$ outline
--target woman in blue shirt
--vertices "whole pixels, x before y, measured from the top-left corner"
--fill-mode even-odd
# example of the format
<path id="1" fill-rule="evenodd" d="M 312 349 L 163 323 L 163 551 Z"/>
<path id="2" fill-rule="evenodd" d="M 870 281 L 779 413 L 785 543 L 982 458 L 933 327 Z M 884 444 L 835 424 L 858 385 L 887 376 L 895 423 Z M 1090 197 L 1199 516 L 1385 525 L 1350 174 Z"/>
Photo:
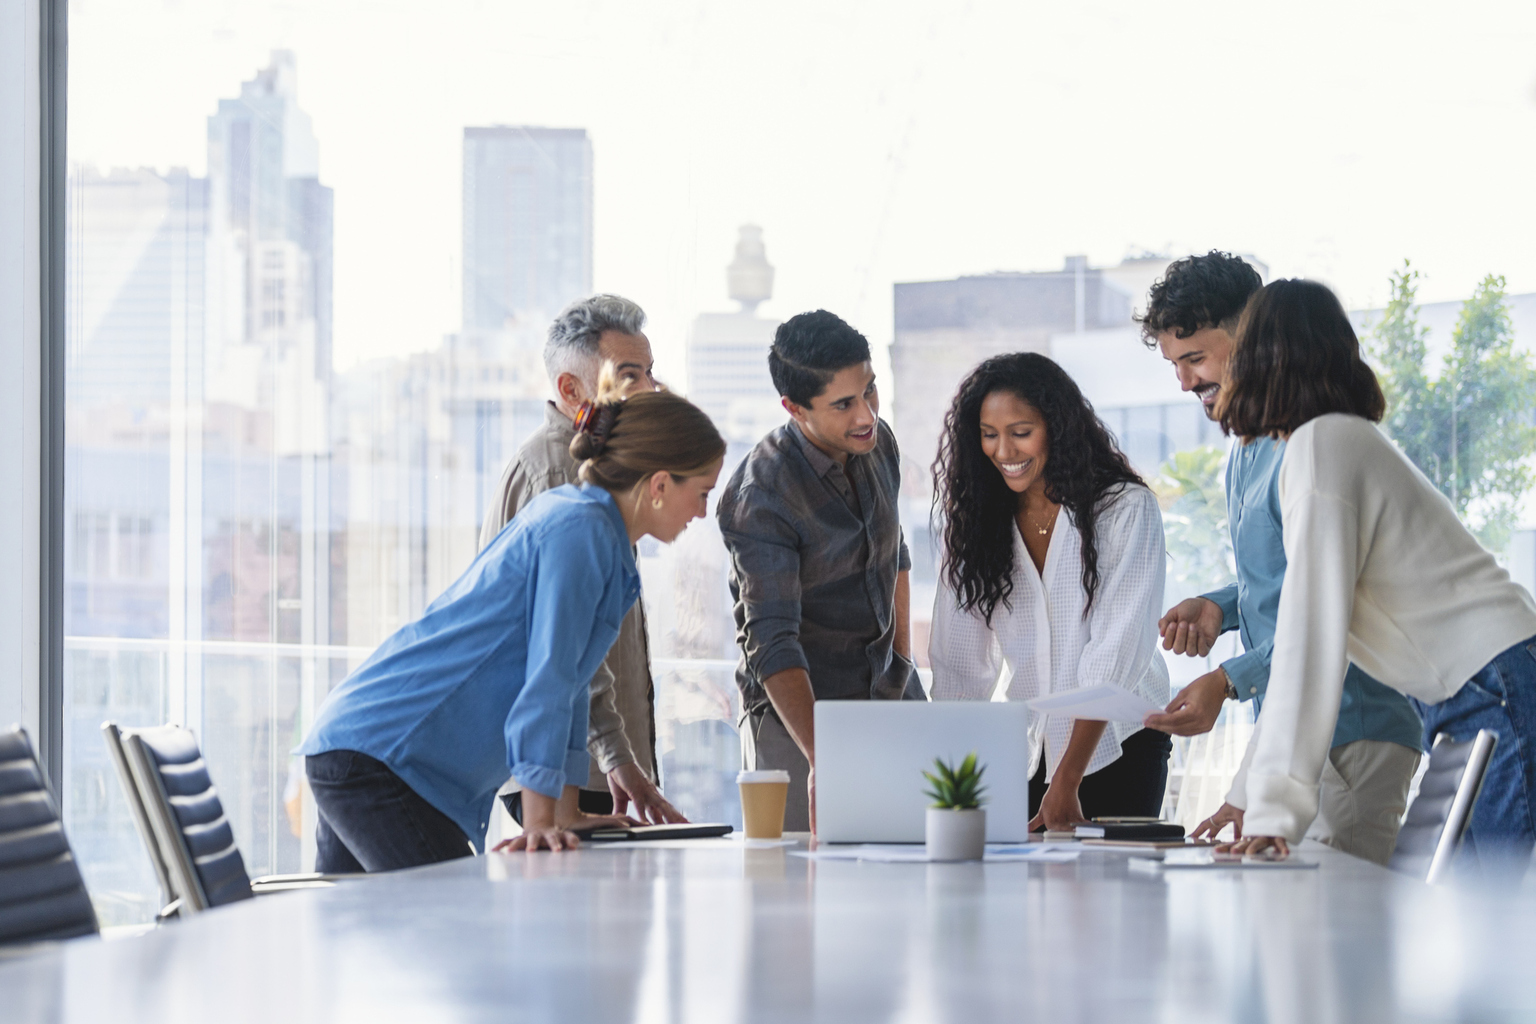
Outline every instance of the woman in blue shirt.
<path id="1" fill-rule="evenodd" d="M 496 792 L 510 774 L 524 788 L 523 834 L 504 848 L 557 850 L 577 845 L 572 827 L 628 820 L 584 815 L 576 807 L 577 787 L 587 776 L 588 685 L 640 591 L 632 546 L 645 534 L 669 544 L 692 519 L 703 517 L 726 447 L 709 418 L 685 399 L 665 392 L 650 392 L 615 401 L 610 385 L 579 420 L 570 452 L 581 462 L 582 487 L 561 486 L 532 501 L 417 620 L 389 637 L 360 668 L 330 694 L 300 749 L 319 812 L 316 870 L 333 873 L 391 870 L 465 856 L 482 848 Z"/>

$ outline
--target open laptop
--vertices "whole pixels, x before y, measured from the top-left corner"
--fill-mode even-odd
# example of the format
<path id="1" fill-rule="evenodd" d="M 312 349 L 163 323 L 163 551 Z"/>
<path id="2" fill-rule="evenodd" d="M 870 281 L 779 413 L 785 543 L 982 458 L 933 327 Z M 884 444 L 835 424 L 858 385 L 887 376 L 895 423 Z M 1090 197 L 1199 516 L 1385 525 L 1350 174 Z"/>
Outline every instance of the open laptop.
<path id="1" fill-rule="evenodd" d="M 955 765 L 973 750 L 986 769 L 983 779 L 988 842 L 1023 842 L 1028 837 L 1029 709 L 1022 703 L 991 702 L 847 701 L 828 700 L 815 702 L 817 839 L 824 842 L 922 842 L 925 837 L 926 808 L 931 804 L 923 771 L 932 769 L 935 756 Z"/>

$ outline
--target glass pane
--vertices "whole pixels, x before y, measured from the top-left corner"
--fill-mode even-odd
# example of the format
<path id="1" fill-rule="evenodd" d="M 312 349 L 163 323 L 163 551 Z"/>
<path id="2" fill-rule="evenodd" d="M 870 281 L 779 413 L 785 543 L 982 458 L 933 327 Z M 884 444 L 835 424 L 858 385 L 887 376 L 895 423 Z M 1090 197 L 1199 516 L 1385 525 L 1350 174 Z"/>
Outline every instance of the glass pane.
<path id="1" fill-rule="evenodd" d="M 1529 102 L 1530 5 L 1505 7 L 1496 34 L 1455 6 L 1396 23 L 1330 10 L 1337 32 L 1284 38 L 1244 66 L 1251 89 L 1149 88 L 1147 53 L 1236 53 L 1274 19 L 1240 12 L 1219 23 L 1177 4 L 1125 10 L 1111 32 L 1093 9 L 982 2 L 963 8 L 789 3 L 773 8 L 347 1 L 321 5 L 75 0 L 70 5 L 65 564 L 66 817 L 107 923 L 147 919 L 159 899 L 97 730 L 105 718 L 127 727 L 177 721 L 197 731 L 251 872 L 303 869 L 311 856 L 313 811 L 287 752 L 326 693 L 384 638 L 416 615 L 468 565 L 503 467 L 547 413 L 543 334 L 561 305 L 600 289 L 644 305 L 659 377 L 706 408 L 730 440 L 726 474 L 784 415 L 763 358 L 779 322 L 800 311 L 827 307 L 864 331 L 904 458 L 901 516 L 912 553 L 912 639 L 923 664 L 940 553 L 931 528 L 931 462 L 956 385 L 978 361 L 1005 351 L 1043 352 L 1072 373 L 1142 475 L 1158 479 L 1183 456 L 1218 486 L 1226 442 L 1131 319 L 1173 257 L 1217 247 L 1246 252 L 1266 276 L 1316 276 L 1336 285 L 1371 348 L 1423 334 L 1426 402 L 1442 426 L 1419 461 L 1520 579 L 1536 586 L 1536 514 L 1522 466 L 1533 390 L 1507 372 L 1536 342 L 1536 253 L 1509 224 L 1530 221 L 1536 135 L 1509 129 Z M 641 551 L 655 662 L 658 748 L 669 797 L 693 815 L 733 819 L 737 654 L 719 535 L 704 521 L 675 546 Z M 1202 519 L 1170 543 L 1170 595 L 1197 593 L 1224 570 L 1219 527 Z M 1386 307 L 1405 256 L 1429 275 L 1394 320 Z M 1408 129 L 1418 137 L 1478 138 L 1478 160 L 1451 146 L 1400 156 Z M 1455 216 L 1402 216 L 1426 195 L 1459 197 Z M 1199 154 L 1165 140 L 1157 125 L 1194 119 Z M 1423 47 L 1472 57 L 1425 66 L 1393 57 Z M 1286 97 L 1255 130 L 1253 92 Z M 1185 751 L 1210 781 L 1229 760 Z M 1488 330 L 1457 334 L 1468 308 Z M 1316 58 L 1301 70 L 1286 56 L 1300 46 Z"/>

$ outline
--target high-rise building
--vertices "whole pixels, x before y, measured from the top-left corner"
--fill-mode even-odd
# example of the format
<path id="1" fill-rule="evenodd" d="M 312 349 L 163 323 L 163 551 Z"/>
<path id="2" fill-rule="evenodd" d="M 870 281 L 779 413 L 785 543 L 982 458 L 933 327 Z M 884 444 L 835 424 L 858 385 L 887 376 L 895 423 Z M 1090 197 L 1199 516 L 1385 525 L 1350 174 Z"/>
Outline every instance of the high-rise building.
<path id="1" fill-rule="evenodd" d="M 279 52 L 207 121 L 209 164 L 206 180 L 177 171 L 75 169 L 69 182 L 67 431 L 65 463 L 66 697 L 72 731 L 94 731 L 104 717 L 128 723 L 182 721 L 199 734 L 248 865 L 267 872 L 298 867 L 301 845 L 282 780 L 297 786 L 288 752 L 302 726 L 302 713 L 347 667 L 327 652 L 344 639 L 345 588 L 330 456 L 332 193 L 318 178 L 318 145 L 297 100 L 294 55 Z M 86 860 L 119 871 L 111 849 L 131 823 L 88 802 L 71 826 Z M 106 792 L 113 769 L 103 754 L 72 758 L 66 784 L 81 792 Z M 107 886 L 145 892 L 126 872 Z"/>
<path id="2" fill-rule="evenodd" d="M 548 324 L 567 303 L 591 293 L 593 276 L 593 152 L 586 130 L 515 126 L 465 127 L 463 146 L 462 336 L 468 343 L 493 355 L 509 342 L 539 345 Z"/>
<path id="3" fill-rule="evenodd" d="M 176 169 L 163 175 L 147 169 L 116 169 L 106 174 L 81 166 L 68 179 L 68 260 L 71 302 L 67 322 L 67 459 L 66 624 L 72 635 L 160 638 L 172 628 L 170 606 L 175 597 L 168 548 L 189 511 L 171 500 L 170 450 L 187 446 L 186 420 L 174 412 L 200 400 L 204 315 L 206 181 Z"/>
<path id="4" fill-rule="evenodd" d="M 934 459 L 943 419 L 960 381 L 979 362 L 999 353 L 1025 351 L 1051 354 L 1051 334 L 1127 324 L 1131 315 L 1131 295 L 1106 279 L 1100 270 L 1087 268 L 1086 257 L 1070 257 L 1061 271 L 1029 273 L 998 273 L 940 281 L 895 284 L 895 332 L 890 351 L 895 391 L 895 428 L 902 445 L 904 459 L 924 475 Z"/>
<path id="5" fill-rule="evenodd" d="M 463 146 L 463 227 L 462 326 L 433 350 L 398 360 L 379 360 L 350 370 L 337 384 L 343 448 L 348 467 L 347 635 L 351 643 L 372 645 L 415 617 L 462 572 L 476 554 L 479 528 L 506 463 L 525 438 L 543 422 L 548 387 L 541 354 L 548 325 L 561 308 L 592 290 L 592 149 L 585 130 L 498 126 L 465 128 Z"/>
<path id="6" fill-rule="evenodd" d="M 688 397 L 714 420 L 729 441 L 752 443 L 783 420 L 785 415 L 768 370 L 767 355 L 780 321 L 758 317 L 755 308 L 771 297 L 775 269 L 768 263 L 760 226 L 740 226 L 733 262 L 726 269 L 728 296 L 740 304 L 736 312 L 700 314 L 693 323 L 687 341 Z"/>
<path id="7" fill-rule="evenodd" d="M 239 97 L 222 100 L 208 122 L 210 211 L 211 398 L 226 397 L 246 406 L 281 406 L 302 416 L 282 419 L 293 426 L 275 440 L 282 450 L 324 451 L 325 417 L 317 415 L 331 371 L 333 193 L 319 182 L 318 147 L 309 116 L 298 107 L 296 60 L 290 51 L 274 51 L 270 64 L 242 85 Z"/>

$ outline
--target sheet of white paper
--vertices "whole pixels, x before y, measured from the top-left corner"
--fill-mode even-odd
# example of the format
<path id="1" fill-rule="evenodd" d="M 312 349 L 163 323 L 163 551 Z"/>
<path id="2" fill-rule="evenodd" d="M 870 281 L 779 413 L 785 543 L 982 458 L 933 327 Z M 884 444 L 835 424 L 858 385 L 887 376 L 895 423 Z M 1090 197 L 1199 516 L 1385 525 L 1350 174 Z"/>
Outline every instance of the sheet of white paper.
<path id="1" fill-rule="evenodd" d="M 1318 867 L 1318 861 L 1293 854 L 1283 859 L 1272 859 L 1261 857 L 1244 857 L 1240 859 L 1218 859 L 1210 849 L 1175 850 L 1170 850 L 1160 859 L 1132 857 L 1128 865 L 1134 869 L 1155 871 L 1175 869 L 1202 869 L 1206 870 L 1241 869 L 1266 870 L 1313 869 Z"/>
<path id="2" fill-rule="evenodd" d="M 889 863 L 925 863 L 930 861 L 923 845 L 864 844 L 852 846 L 828 846 L 809 851 L 792 851 L 792 855 L 818 860 L 847 860 Z M 1081 852 L 1081 847 L 1070 847 L 1066 844 L 1031 844 L 1025 845 L 988 846 L 983 859 L 988 862 L 1031 862 L 1058 863 L 1076 860 Z"/>
<path id="3" fill-rule="evenodd" d="M 1091 720 L 1142 722 L 1147 715 L 1162 712 L 1163 708 L 1136 694 L 1115 685 L 1104 684 L 1036 698 L 1027 702 L 1029 707 L 1039 713 Z"/>

